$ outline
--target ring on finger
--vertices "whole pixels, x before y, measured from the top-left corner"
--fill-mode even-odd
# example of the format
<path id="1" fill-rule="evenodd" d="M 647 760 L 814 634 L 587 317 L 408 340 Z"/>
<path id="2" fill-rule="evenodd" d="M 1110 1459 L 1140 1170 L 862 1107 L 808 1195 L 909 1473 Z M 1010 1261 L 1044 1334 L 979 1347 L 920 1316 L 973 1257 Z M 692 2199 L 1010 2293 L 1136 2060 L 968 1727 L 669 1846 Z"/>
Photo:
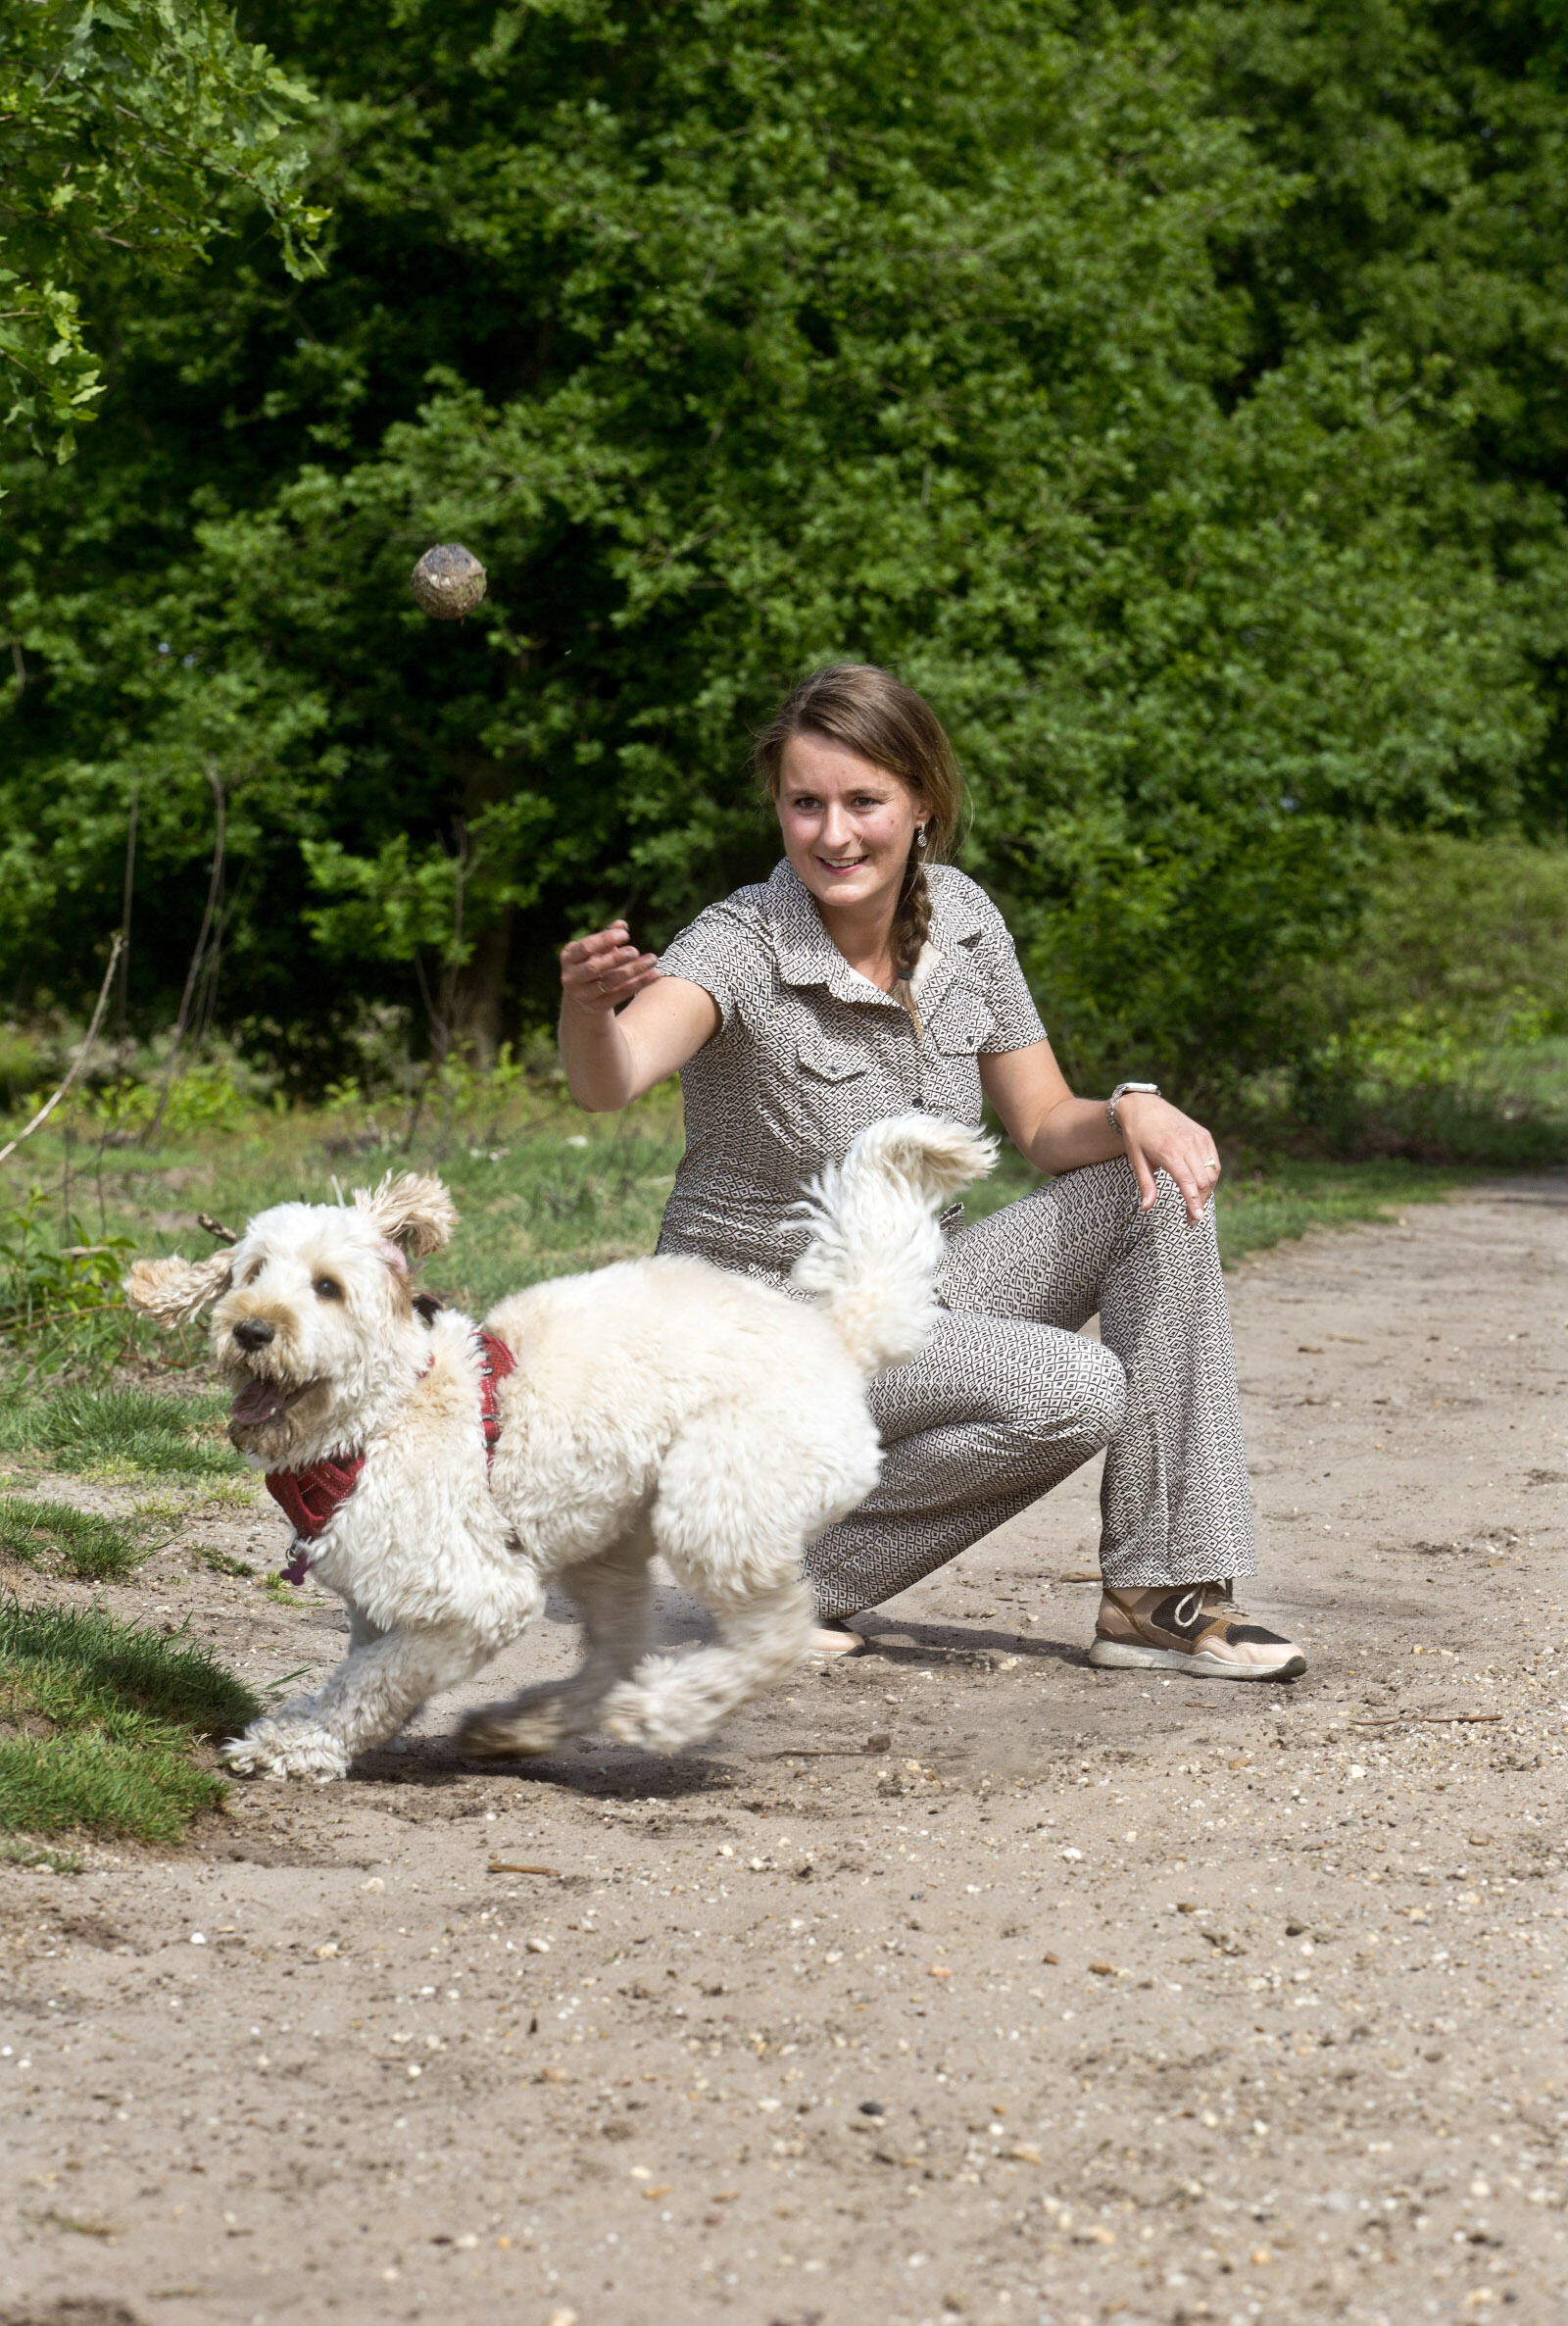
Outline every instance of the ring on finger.
<path id="1" fill-rule="evenodd" d="M 1204 1167 L 1211 1171 L 1217 1171 L 1221 1168 L 1220 1160 L 1216 1157 L 1212 1157 L 1206 1160 Z"/>
<path id="2" fill-rule="evenodd" d="M 601 994 L 605 994 L 607 990 L 603 976 L 596 976 L 595 982 Z"/>

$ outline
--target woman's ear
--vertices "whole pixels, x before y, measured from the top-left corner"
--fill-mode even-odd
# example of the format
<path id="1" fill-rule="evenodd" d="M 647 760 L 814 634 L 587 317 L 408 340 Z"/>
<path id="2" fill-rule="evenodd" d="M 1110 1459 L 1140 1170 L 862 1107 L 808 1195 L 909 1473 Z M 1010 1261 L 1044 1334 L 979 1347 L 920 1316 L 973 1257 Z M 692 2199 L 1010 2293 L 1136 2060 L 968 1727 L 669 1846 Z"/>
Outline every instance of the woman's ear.
<path id="1" fill-rule="evenodd" d="M 434 1177 L 415 1173 L 387 1174 L 374 1190 L 355 1189 L 353 1203 L 381 1238 L 395 1246 L 411 1262 L 417 1262 L 442 1248 L 450 1239 L 459 1217 L 445 1185 Z"/>
<path id="2" fill-rule="evenodd" d="M 189 1319 L 228 1289 L 232 1271 L 232 1252 L 223 1251 L 196 1264 L 177 1257 L 135 1262 L 122 1286 L 129 1303 L 169 1327 Z"/>

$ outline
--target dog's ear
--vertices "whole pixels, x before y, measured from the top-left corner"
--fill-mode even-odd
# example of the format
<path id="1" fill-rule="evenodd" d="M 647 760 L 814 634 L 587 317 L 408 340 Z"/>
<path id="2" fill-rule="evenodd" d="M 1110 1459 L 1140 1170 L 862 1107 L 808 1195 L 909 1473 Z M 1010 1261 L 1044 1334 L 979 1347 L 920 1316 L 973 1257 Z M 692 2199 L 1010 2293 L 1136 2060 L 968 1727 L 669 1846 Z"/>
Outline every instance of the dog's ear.
<path id="1" fill-rule="evenodd" d="M 381 1237 L 397 1247 L 412 1262 L 421 1261 L 447 1244 L 459 1217 L 447 1188 L 436 1178 L 415 1173 L 387 1174 L 374 1190 L 355 1189 L 353 1202 Z"/>
<path id="2" fill-rule="evenodd" d="M 227 1290 L 231 1278 L 232 1253 L 224 1250 L 198 1263 L 175 1257 L 135 1262 L 122 1286 L 130 1304 L 171 1327 L 193 1316 Z"/>

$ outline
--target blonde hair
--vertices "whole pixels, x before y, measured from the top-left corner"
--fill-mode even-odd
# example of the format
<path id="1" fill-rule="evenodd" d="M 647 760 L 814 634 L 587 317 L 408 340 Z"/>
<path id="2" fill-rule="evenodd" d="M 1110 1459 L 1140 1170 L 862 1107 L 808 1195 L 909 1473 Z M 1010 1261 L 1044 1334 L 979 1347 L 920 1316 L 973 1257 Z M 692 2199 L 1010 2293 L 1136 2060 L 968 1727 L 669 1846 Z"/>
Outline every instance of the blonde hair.
<path id="1" fill-rule="evenodd" d="M 913 1007 L 906 990 L 931 927 L 932 902 L 924 868 L 930 862 L 944 862 L 960 837 L 967 805 L 963 780 L 953 746 L 934 711 L 919 695 L 879 666 L 845 663 L 825 666 L 797 684 L 754 742 L 753 762 L 764 798 L 776 803 L 786 745 L 796 735 L 812 734 L 837 744 L 896 777 L 924 802 L 923 830 L 912 841 L 891 931 L 895 974 L 906 1007 Z"/>

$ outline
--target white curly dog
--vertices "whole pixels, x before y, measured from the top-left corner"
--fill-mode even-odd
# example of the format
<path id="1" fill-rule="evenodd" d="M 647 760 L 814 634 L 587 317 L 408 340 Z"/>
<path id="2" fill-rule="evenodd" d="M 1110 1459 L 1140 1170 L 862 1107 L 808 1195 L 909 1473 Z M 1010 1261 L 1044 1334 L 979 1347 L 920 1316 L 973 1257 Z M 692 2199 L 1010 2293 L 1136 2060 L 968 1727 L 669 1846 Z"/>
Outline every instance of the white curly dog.
<path id="1" fill-rule="evenodd" d="M 804 1548 L 874 1487 L 881 1454 L 863 1392 L 873 1374 L 917 1353 L 934 1316 L 942 1204 L 993 1166 L 994 1144 L 957 1124 L 913 1113 L 871 1125 L 801 1202 L 812 1237 L 792 1272 L 800 1297 L 688 1257 L 654 1257 L 538 1285 L 501 1301 L 482 1327 L 415 1292 L 409 1268 L 448 1241 L 457 1212 L 439 1180 L 404 1173 L 336 1207 L 287 1203 L 257 1215 L 235 1246 L 196 1264 L 172 1258 L 136 1263 L 125 1287 L 133 1304 L 172 1325 L 213 1301 L 213 1357 L 235 1393 L 229 1434 L 317 1545 L 313 1573 L 349 1604 L 350 1653 L 324 1684 L 260 1718 L 224 1751 L 235 1769 L 276 1777 L 340 1778 L 356 1755 L 388 1740 L 435 1692 L 465 1681 L 526 1626 L 558 1578 L 582 1612 L 587 1650 L 575 1673 L 471 1714 L 460 1734 L 468 1755 L 513 1758 L 595 1728 L 660 1752 L 690 1746 L 803 1658 L 813 1627 L 813 1600 L 801 1572 Z M 716 1642 L 670 1656 L 649 1654 L 650 1559 L 655 1552 L 711 1613 Z"/>

